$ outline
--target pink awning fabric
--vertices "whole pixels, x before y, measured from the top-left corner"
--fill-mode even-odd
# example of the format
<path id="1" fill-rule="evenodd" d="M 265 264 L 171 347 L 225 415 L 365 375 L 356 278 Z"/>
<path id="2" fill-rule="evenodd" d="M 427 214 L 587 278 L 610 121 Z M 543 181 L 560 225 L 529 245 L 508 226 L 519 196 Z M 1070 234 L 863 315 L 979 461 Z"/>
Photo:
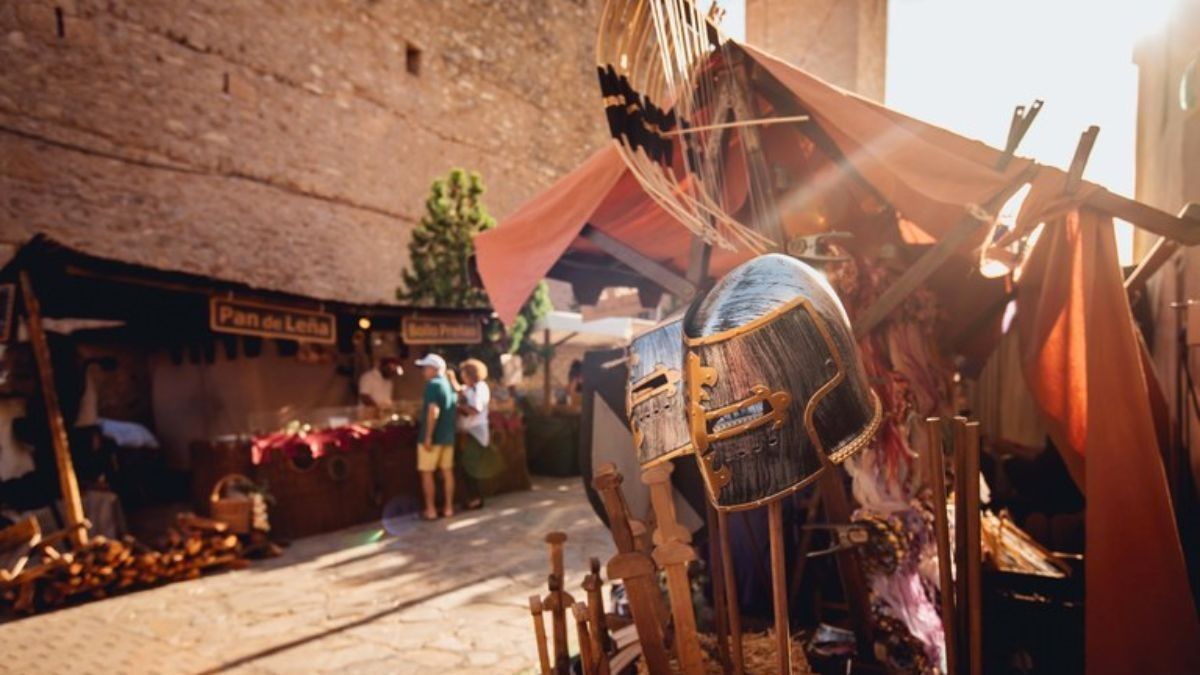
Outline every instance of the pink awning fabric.
<path id="1" fill-rule="evenodd" d="M 787 88 L 822 128 L 860 175 L 910 222 L 934 239 L 960 220 L 969 204 L 983 204 L 1006 187 L 1031 164 L 1030 160 L 1015 158 L 1003 173 L 994 170 L 1001 151 L 906 116 L 824 82 L 751 46 L 742 45 L 748 55 Z M 509 324 L 540 279 L 569 248 L 592 250 L 578 235 L 588 223 L 648 256 L 680 271 L 684 270 L 692 234 L 653 202 L 625 167 L 616 148 L 608 145 L 503 221 L 500 226 L 475 238 L 478 268 L 494 308 L 503 322 Z M 715 250 L 711 270 L 717 275 L 746 258 L 748 254 Z M 793 153 L 787 130 L 768 127 L 764 137 L 770 146 L 788 142 L 788 147 L 768 147 L 766 152 Z"/>
<path id="2" fill-rule="evenodd" d="M 1003 172 L 994 169 L 1003 152 L 990 146 L 907 116 L 825 82 L 751 45 L 740 45 L 753 59 L 793 94 L 800 105 L 833 141 L 856 171 L 896 208 L 903 218 L 914 223 L 930 235 L 938 237 L 962 218 L 966 205 L 982 205 L 1012 183 L 1033 163 L 1029 159 L 1014 158 Z"/>
<path id="3" fill-rule="evenodd" d="M 615 201 L 614 188 L 628 170 L 616 149 L 610 146 L 597 152 L 576 169 L 559 180 L 547 190 L 526 203 L 494 229 L 480 234 L 474 239 L 477 267 L 493 308 L 505 324 L 510 324 L 537 285 L 569 247 L 603 203 Z"/>

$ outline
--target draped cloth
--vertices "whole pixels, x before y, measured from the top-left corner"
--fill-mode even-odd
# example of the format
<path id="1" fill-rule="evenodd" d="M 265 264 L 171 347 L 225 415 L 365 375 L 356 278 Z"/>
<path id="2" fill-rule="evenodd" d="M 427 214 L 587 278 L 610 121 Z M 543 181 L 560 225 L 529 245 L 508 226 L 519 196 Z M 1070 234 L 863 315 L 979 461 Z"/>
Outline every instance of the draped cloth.
<path id="1" fill-rule="evenodd" d="M 1189 585 L 1151 408 L 1152 392 L 1118 263 L 1111 216 L 1079 206 L 1084 193 L 1062 197 L 1063 173 L 1050 170 L 1039 175 L 1018 219 L 1018 228 L 1044 222 L 1044 230 L 1017 278 L 1017 324 L 1025 378 L 1046 422 L 1050 436 L 1069 461 L 1084 460 L 1086 507 L 1085 657 L 1087 673 L 1167 673 L 1200 672 L 1200 626 Z"/>
<path id="2" fill-rule="evenodd" d="M 998 172 L 999 150 L 907 116 L 833 86 L 749 45 L 739 45 L 752 60 L 782 86 L 836 147 L 844 161 L 915 230 L 908 243 L 931 243 L 948 233 L 972 209 L 1006 190 L 1031 167 L 1037 172 L 1015 229 L 996 244 L 1007 244 L 1029 234 L 1039 223 L 1047 223 L 1018 280 L 1018 322 L 1024 374 L 1053 439 L 1076 469 L 1085 462 L 1086 523 L 1087 661 L 1089 673 L 1200 672 L 1200 628 L 1189 587 L 1152 416 L 1150 388 L 1118 266 L 1110 216 L 1079 207 L 1101 188 L 1087 182 L 1065 197 L 1063 171 L 1016 157 Z M 478 268 L 498 316 L 509 323 L 538 281 L 565 252 L 596 250 L 580 233 L 587 223 L 672 270 L 685 271 L 691 234 L 644 193 L 610 145 L 476 241 Z M 929 280 L 947 308 L 965 302 L 964 313 L 975 312 L 991 300 L 979 275 L 935 276 Z M 747 256 L 714 249 L 711 272 L 715 278 Z M 768 155 L 780 158 L 799 155 L 797 143 L 766 143 Z M 814 191 L 849 182 L 845 174 L 806 181 Z M 873 236 L 868 224 L 839 223 L 864 240 Z"/>

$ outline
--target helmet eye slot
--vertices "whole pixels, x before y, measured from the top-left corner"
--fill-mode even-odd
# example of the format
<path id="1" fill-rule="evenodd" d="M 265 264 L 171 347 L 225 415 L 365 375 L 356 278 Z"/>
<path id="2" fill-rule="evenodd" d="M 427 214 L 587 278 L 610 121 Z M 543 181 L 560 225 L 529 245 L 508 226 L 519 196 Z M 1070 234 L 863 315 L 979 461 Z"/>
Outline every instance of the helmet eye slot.
<path id="1" fill-rule="evenodd" d="M 773 412 L 768 400 L 751 398 L 736 405 L 731 412 L 707 419 L 707 427 L 710 435 L 714 435 L 720 432 L 738 428 L 747 425 L 760 418 Z"/>

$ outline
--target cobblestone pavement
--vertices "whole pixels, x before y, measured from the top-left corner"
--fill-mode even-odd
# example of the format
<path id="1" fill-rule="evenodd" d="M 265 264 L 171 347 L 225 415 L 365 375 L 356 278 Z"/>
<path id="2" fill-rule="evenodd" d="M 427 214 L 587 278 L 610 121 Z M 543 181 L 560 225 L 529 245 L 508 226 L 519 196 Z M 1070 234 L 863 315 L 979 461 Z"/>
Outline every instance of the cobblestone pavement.
<path id="1" fill-rule="evenodd" d="M 453 519 L 424 523 L 407 516 L 398 522 L 367 525 L 297 541 L 279 558 L 253 564 L 250 568 L 114 598 L 0 625 L 0 673 L 85 673 L 192 674 L 222 672 L 256 674 L 289 673 L 517 673 L 529 671 L 536 658 L 527 598 L 543 588 L 548 562 L 543 536 L 554 529 L 568 532 L 567 552 L 568 588 L 578 588 L 590 557 L 612 555 L 612 541 L 589 507 L 580 480 L 536 478 L 533 491 L 494 497 L 482 511 L 461 513 Z"/>

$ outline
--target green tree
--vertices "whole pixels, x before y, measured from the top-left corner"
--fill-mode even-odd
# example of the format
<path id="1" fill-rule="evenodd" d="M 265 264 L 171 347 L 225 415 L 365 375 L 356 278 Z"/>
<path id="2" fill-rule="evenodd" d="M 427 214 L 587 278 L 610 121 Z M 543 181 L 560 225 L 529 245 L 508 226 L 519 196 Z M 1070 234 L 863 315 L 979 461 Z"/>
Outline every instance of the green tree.
<path id="1" fill-rule="evenodd" d="M 488 301 L 485 290 L 471 282 L 468 261 L 474 252 L 473 237 L 495 226 L 495 221 L 488 213 L 481 199 L 485 190 L 479 175 L 473 172 L 469 174 L 460 169 L 453 169 L 446 178 L 435 180 L 425 204 L 425 212 L 409 243 L 409 267 L 403 271 L 404 288 L 397 290 L 398 299 L 415 305 L 452 308 L 487 307 Z"/>
<path id="2" fill-rule="evenodd" d="M 472 282 L 468 262 L 474 254 L 474 236 L 495 226 L 495 221 L 488 213 L 482 199 L 486 190 L 478 173 L 452 169 L 446 178 L 435 180 L 425 204 L 425 212 L 409 243 L 409 266 L 403 270 L 404 287 L 397 290 L 397 299 L 418 306 L 453 308 L 480 308 L 489 306 L 486 290 Z M 553 309 L 546 284 L 542 281 L 522 308 L 507 335 L 498 320 L 491 320 L 485 331 L 485 343 L 465 349 L 446 349 L 447 355 L 454 359 L 470 355 L 483 360 L 499 375 L 499 357 L 502 352 L 521 354 L 527 373 L 536 368 L 541 352 L 533 340 L 533 328 L 541 317 Z"/>

